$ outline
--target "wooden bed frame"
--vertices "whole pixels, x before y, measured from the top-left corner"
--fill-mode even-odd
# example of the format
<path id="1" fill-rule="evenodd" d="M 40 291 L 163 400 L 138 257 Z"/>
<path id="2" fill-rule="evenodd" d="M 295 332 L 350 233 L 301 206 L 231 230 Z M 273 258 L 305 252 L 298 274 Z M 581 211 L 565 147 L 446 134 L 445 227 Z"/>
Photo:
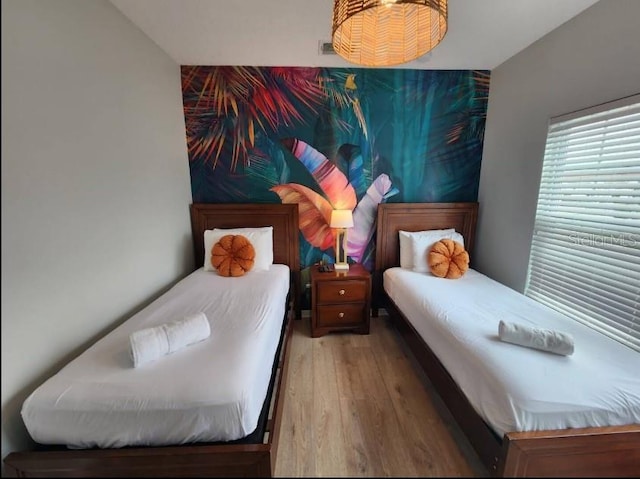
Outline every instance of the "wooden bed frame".
<path id="1" fill-rule="evenodd" d="M 135 447 L 116 449 L 102 449 L 72 450 L 61 447 L 45 447 L 41 450 L 11 453 L 4 460 L 6 475 L 10 477 L 264 477 L 273 476 L 286 386 L 291 331 L 291 316 L 300 314 L 299 304 L 300 278 L 298 208 L 296 204 L 192 204 L 191 209 L 192 229 L 197 269 L 202 266 L 204 259 L 204 233 L 205 229 L 220 228 L 274 226 L 274 262 L 289 265 L 292 277 L 289 305 L 286 311 L 282 337 L 273 369 L 271 394 L 267 398 L 262 410 L 265 414 L 264 429 L 258 442 L 204 443 L 167 447 Z"/>
<path id="2" fill-rule="evenodd" d="M 479 203 L 391 203 L 378 205 L 376 260 L 373 288 L 375 292 L 374 316 L 379 307 L 385 307 L 401 335 L 485 465 L 491 475 L 502 477 L 534 477 L 587 476 L 640 477 L 640 425 L 585 428 L 529 432 L 508 432 L 500 439 L 476 412 L 463 393 L 432 351 L 397 306 L 385 293 L 382 283 L 382 274 L 386 269 L 399 265 L 399 249 L 398 230 L 415 231 L 434 229 L 454 228 L 465 237 L 465 246 L 472 260 Z"/>

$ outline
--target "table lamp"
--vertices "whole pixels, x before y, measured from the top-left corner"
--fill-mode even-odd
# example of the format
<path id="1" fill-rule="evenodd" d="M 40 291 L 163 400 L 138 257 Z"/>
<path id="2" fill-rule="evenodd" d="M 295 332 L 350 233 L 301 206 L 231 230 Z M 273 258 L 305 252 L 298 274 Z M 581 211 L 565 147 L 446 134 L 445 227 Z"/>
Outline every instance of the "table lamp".
<path id="1" fill-rule="evenodd" d="M 330 223 L 330 227 L 337 229 L 336 234 L 335 259 L 335 264 L 334 266 L 337 271 L 345 271 L 349 269 L 349 265 L 347 261 L 346 244 L 347 246 L 347 228 L 353 227 L 353 218 L 351 210 L 333 210 L 331 216 Z"/>

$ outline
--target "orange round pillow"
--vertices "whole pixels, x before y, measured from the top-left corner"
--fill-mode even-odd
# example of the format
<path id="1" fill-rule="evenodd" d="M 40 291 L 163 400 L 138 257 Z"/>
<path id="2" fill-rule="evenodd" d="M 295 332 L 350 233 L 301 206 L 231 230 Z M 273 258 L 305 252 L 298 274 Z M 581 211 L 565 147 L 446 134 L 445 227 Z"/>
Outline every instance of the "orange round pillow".
<path id="1" fill-rule="evenodd" d="M 211 261 L 212 266 L 217 269 L 219 274 L 226 277 L 232 276 L 233 277 L 242 276 L 253 268 L 255 256 L 255 249 L 249 240 L 244 235 L 225 235 L 219 239 L 212 248 Z"/>
<path id="2" fill-rule="evenodd" d="M 468 253 L 461 244 L 451 239 L 443 239 L 433 244 L 428 254 L 427 262 L 430 270 L 433 275 L 438 277 L 450 279 L 457 279 L 463 276 L 469 268 L 469 257 Z"/>

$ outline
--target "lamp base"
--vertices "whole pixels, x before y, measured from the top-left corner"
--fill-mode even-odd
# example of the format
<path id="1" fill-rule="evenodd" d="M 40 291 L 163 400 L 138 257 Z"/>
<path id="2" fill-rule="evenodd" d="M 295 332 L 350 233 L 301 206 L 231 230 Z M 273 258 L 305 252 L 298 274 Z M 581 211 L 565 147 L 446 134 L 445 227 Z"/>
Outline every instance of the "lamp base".
<path id="1" fill-rule="evenodd" d="M 347 263 L 335 263 L 334 265 L 334 269 L 337 271 L 345 271 L 349 270 L 349 264 Z"/>

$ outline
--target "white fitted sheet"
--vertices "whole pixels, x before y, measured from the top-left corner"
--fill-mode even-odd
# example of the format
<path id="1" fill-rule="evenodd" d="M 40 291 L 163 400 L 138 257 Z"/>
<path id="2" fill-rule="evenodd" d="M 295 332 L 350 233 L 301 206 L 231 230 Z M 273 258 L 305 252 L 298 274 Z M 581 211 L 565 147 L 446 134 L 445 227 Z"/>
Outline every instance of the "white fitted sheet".
<path id="1" fill-rule="evenodd" d="M 640 354 L 621 344 L 473 270 L 456 280 L 449 280 L 400 268 L 391 268 L 383 274 L 384 289 L 436 355 L 479 414 L 501 438 L 505 432 L 608 426 L 640 423 Z M 502 342 L 498 338 L 498 324 L 500 320 L 566 332 L 574 336 L 575 352 L 570 356 L 563 356 Z"/>
<path id="2" fill-rule="evenodd" d="M 286 265 L 273 264 L 268 271 L 252 271 L 242 277 L 227 278 L 201 268 L 179 282 L 162 296 L 97 342 L 34 391 L 23 404 L 22 417 L 32 438 L 41 444 L 62 444 L 73 448 L 172 445 L 204 441 L 224 441 L 242 438 L 255 430 L 266 394 L 283 323 L 290 280 L 290 270 Z M 211 333 L 209 338 L 134 369 L 129 349 L 129 335 L 134 331 L 168 322 L 200 311 L 204 312 L 209 320 Z"/>

